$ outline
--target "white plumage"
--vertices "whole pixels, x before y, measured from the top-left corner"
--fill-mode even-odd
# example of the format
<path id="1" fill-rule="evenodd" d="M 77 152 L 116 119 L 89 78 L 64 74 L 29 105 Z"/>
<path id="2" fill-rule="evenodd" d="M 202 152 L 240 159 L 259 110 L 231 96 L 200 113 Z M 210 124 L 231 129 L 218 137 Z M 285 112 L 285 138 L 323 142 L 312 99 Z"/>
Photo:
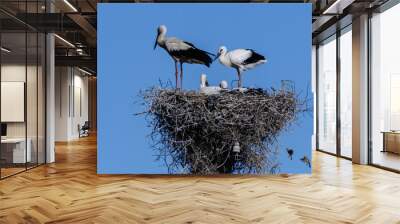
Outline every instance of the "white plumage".
<path id="1" fill-rule="evenodd" d="M 165 47 L 168 53 L 171 53 L 175 51 L 187 50 L 191 48 L 192 48 L 192 46 L 179 39 L 178 39 L 175 37 L 166 37 L 165 40 L 164 45 L 165 43 Z M 180 59 L 181 58 L 177 55 L 172 54 L 171 56 L 176 60 L 179 61 Z"/>
<path id="2" fill-rule="evenodd" d="M 209 86 L 208 83 L 206 74 L 201 74 L 200 81 L 200 90 L 199 92 L 206 95 L 211 95 L 218 94 L 222 91 L 226 90 L 227 86 L 226 84 L 226 88 L 222 87 L 221 84 L 225 81 L 223 80 L 220 85 L 221 86 Z M 226 81 L 225 82 L 227 85 Z"/>
<path id="3" fill-rule="evenodd" d="M 260 64 L 266 63 L 267 61 L 264 56 L 258 53 L 251 49 L 239 49 L 233 50 L 228 52 L 226 47 L 222 45 L 219 49 L 216 59 L 218 58 L 221 64 L 222 64 L 228 67 L 235 68 L 237 72 L 238 78 L 238 88 L 241 88 L 242 84 L 241 74 L 244 71 L 251 69 Z"/>
<path id="4" fill-rule="evenodd" d="M 201 74 L 200 79 L 200 88 L 203 88 L 208 86 L 208 83 L 206 74 Z"/>
<path id="5" fill-rule="evenodd" d="M 163 24 L 157 28 L 157 36 L 156 41 L 154 45 L 154 50 L 158 45 L 166 50 L 173 59 L 175 63 L 175 68 L 176 88 L 182 88 L 183 70 L 183 63 L 196 64 L 201 64 L 206 65 L 208 68 L 212 62 L 212 58 L 208 55 L 214 55 L 212 54 L 197 48 L 192 44 L 186 41 L 184 41 L 174 37 L 166 37 L 167 28 Z M 178 87 L 178 62 L 180 65 L 180 84 Z"/>
<path id="6" fill-rule="evenodd" d="M 226 80 L 223 80 L 221 81 L 219 86 L 223 89 L 228 89 L 228 84 Z"/>

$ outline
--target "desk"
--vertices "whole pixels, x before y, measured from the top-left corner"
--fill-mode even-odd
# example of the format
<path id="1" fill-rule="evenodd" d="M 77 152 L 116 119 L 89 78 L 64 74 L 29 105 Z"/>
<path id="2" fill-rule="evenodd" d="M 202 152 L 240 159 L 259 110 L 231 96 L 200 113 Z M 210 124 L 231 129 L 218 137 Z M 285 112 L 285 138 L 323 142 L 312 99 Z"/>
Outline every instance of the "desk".
<path id="1" fill-rule="evenodd" d="M 396 131 L 385 131 L 387 132 L 382 132 L 383 134 L 383 148 L 382 152 L 390 152 L 398 154 L 400 154 L 400 132 Z"/>
<path id="2" fill-rule="evenodd" d="M 31 162 L 31 145 L 32 143 L 30 138 L 26 139 L 28 143 L 25 152 L 25 138 L 8 138 L 4 139 L 1 139 L 2 148 L 2 157 L 6 159 L 7 162 L 12 163 L 20 163 Z"/>

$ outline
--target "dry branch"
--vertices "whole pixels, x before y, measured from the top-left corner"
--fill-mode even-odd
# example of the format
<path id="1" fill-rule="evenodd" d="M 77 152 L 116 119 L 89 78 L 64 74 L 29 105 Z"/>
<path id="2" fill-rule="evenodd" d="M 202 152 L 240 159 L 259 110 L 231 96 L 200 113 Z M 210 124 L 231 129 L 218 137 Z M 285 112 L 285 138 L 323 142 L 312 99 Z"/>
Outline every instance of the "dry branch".
<path id="1" fill-rule="evenodd" d="M 141 92 L 146 118 L 152 130 L 150 136 L 158 159 L 164 161 L 169 173 L 213 174 L 218 173 L 268 173 L 275 172 L 278 168 L 276 161 L 277 147 L 275 143 L 278 135 L 296 119 L 296 115 L 306 109 L 292 90 L 273 90 L 251 89 L 243 93 L 235 90 L 222 92 L 216 95 L 204 95 L 194 91 L 177 91 L 173 89 L 154 87 Z M 239 143 L 239 148 L 234 149 L 235 143 Z"/>

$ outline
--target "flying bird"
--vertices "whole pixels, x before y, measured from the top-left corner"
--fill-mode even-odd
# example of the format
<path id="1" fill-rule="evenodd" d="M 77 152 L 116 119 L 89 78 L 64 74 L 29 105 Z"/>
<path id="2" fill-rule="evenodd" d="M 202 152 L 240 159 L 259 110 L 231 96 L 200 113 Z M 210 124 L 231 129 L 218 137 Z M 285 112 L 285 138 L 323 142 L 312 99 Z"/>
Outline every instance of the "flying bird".
<path id="1" fill-rule="evenodd" d="M 303 156 L 300 160 L 307 165 L 307 166 L 311 168 L 311 163 L 307 156 Z"/>
<path id="2" fill-rule="evenodd" d="M 285 149 L 287 150 L 288 155 L 291 161 L 293 158 L 294 150 L 290 148 Z"/>
<path id="3" fill-rule="evenodd" d="M 212 62 L 212 58 L 209 56 L 215 56 L 214 54 L 207 52 L 203 50 L 199 49 L 191 43 L 187 42 L 188 41 L 181 40 L 175 37 L 166 37 L 167 29 L 166 25 L 162 25 L 158 27 L 156 40 L 154 45 L 154 49 L 156 49 L 157 45 L 166 50 L 173 59 L 175 63 L 175 68 L 176 88 L 182 88 L 183 70 L 183 63 L 196 64 L 202 64 L 209 67 Z M 178 63 L 180 66 L 180 82 L 178 86 Z"/>
<path id="4" fill-rule="evenodd" d="M 236 49 L 228 52 L 226 46 L 221 46 L 218 51 L 218 53 L 214 60 L 219 59 L 220 63 L 228 67 L 231 67 L 236 69 L 238 77 L 238 88 L 242 88 L 242 72 L 251 69 L 260 64 L 266 63 L 267 61 L 265 57 L 251 49 Z"/>
<path id="5" fill-rule="evenodd" d="M 270 174 L 275 174 L 279 173 L 280 167 L 279 169 L 279 164 L 274 164 L 270 169 Z"/>

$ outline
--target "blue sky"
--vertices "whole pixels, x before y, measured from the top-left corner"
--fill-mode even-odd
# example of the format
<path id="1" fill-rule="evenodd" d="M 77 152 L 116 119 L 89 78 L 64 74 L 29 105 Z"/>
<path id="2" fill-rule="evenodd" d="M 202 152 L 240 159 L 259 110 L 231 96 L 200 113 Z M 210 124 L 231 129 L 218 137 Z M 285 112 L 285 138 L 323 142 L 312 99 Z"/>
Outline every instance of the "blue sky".
<path id="1" fill-rule="evenodd" d="M 132 115 L 143 109 L 134 102 L 140 99 L 136 96 L 140 90 L 158 84 L 159 80 L 175 82 L 173 61 L 162 48 L 153 49 L 157 27 L 163 23 L 168 29 L 167 36 L 174 36 L 195 44 L 198 48 L 215 53 L 221 45 L 227 46 L 228 50 L 238 48 L 250 48 L 265 56 L 269 62 L 244 73 L 243 79 L 244 86 L 268 88 L 272 87 L 279 88 L 282 80 L 294 80 L 297 91 L 311 96 L 311 4 L 305 4 L 182 4 L 113 4 L 98 4 L 98 121 L 99 125 L 98 138 L 98 172 L 119 174 L 132 173 L 148 174 L 153 173 L 167 173 L 162 162 L 156 162 L 153 152 L 150 147 L 151 142 L 147 136 L 150 131 L 144 118 Z M 286 151 L 282 151 L 279 157 L 282 173 L 305 173 L 311 171 L 299 159 L 304 155 L 311 157 L 312 113 L 300 117 L 299 121 L 291 127 L 289 131 L 282 134 L 279 140 L 281 148 L 291 147 L 295 149 L 295 157 L 293 161 L 288 160 Z M 183 85 L 185 89 L 198 89 L 201 73 L 207 74 L 210 84 L 216 85 L 222 80 L 228 80 L 228 84 L 236 78 L 235 70 L 225 67 L 217 61 L 208 68 L 201 65 L 184 64 L 184 74 Z"/>

